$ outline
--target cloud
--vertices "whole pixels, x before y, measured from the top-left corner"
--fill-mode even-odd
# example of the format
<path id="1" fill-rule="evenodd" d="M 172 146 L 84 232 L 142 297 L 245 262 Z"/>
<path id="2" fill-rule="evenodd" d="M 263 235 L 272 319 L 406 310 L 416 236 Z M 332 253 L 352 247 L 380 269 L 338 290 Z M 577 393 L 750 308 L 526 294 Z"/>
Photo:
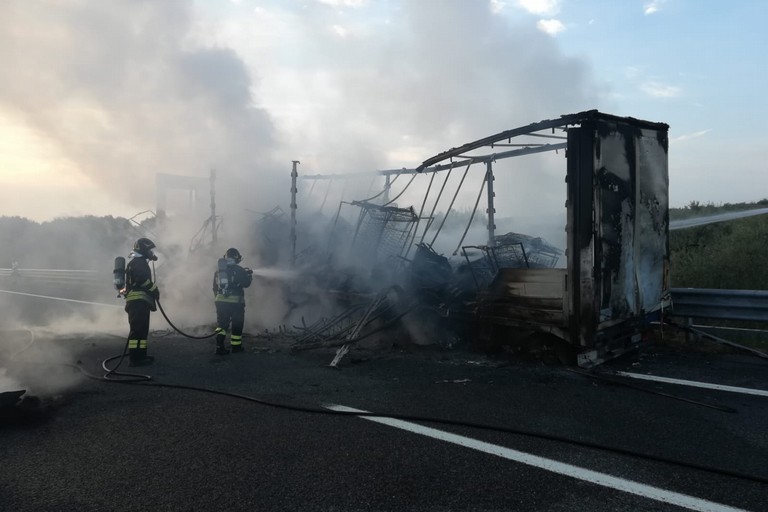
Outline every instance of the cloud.
<path id="1" fill-rule="evenodd" d="M 275 120 L 286 130 L 281 131 L 305 151 L 311 147 L 319 161 L 297 154 L 305 167 L 321 165 L 324 169 L 349 170 L 367 161 L 370 169 L 413 163 L 389 160 L 389 153 L 399 153 L 403 133 L 413 134 L 409 148 L 422 148 L 424 159 L 432 151 L 520 123 L 594 106 L 597 98 L 588 65 L 579 59 L 565 56 L 549 37 L 522 22 L 514 22 L 470 1 L 443 1 L 439 10 L 432 9 L 429 3 L 403 1 L 396 13 L 385 13 L 393 22 L 387 25 L 371 15 L 361 27 L 347 27 L 347 20 L 331 12 L 301 12 L 275 8 L 269 12 L 270 27 L 281 27 L 281 32 L 268 39 L 261 37 L 259 17 L 232 34 L 228 42 L 263 76 L 257 93 L 272 112 L 280 111 Z M 319 27 L 342 23 L 345 29 L 354 30 L 356 44 L 350 45 Z M 483 32 L 482 38 L 457 38 L 457 26 L 464 33 L 476 30 Z"/>
<path id="2" fill-rule="evenodd" d="M 556 19 L 550 19 L 546 20 L 542 19 L 537 22 L 537 28 L 543 32 L 553 36 L 565 30 L 563 23 Z"/>
<path id="3" fill-rule="evenodd" d="M 491 11 L 494 15 L 499 13 L 506 7 L 507 3 L 501 0 L 490 0 L 489 3 L 489 7 Z"/>
<path id="4" fill-rule="evenodd" d="M 640 90 L 649 96 L 657 98 L 668 98 L 679 97 L 682 93 L 681 87 L 661 83 L 656 81 L 648 81 L 640 85 Z"/>
<path id="5" fill-rule="evenodd" d="M 624 76 L 629 79 L 634 79 L 639 77 L 641 72 L 641 71 L 638 67 L 632 66 L 626 66 L 624 69 Z"/>
<path id="6" fill-rule="evenodd" d="M 339 37 L 343 38 L 347 37 L 348 33 L 347 29 L 340 25 L 333 25 L 332 28 L 333 32 L 337 34 Z"/>
<path id="7" fill-rule="evenodd" d="M 516 5 L 520 8 L 532 14 L 543 16 L 553 16 L 559 13 L 561 0 L 517 0 Z"/>
<path id="8" fill-rule="evenodd" d="M 542 16 L 555 16 L 560 10 L 560 0 L 517 0 L 516 5 L 518 8 L 535 15 Z M 558 19 L 551 18 L 547 19 L 541 19 L 537 21 L 536 26 L 538 30 L 551 36 L 554 36 L 565 30 L 565 25 Z"/>
<path id="9" fill-rule="evenodd" d="M 655 13 L 661 10 L 664 3 L 666 3 L 666 0 L 654 0 L 645 3 L 643 7 L 644 13 L 646 15 L 650 15 Z"/>
<path id="10" fill-rule="evenodd" d="M 677 137 L 670 139 L 671 142 L 680 142 L 689 140 L 701 137 L 707 134 L 713 130 L 711 129 L 707 129 L 699 131 L 681 135 Z"/>
<path id="11" fill-rule="evenodd" d="M 335 7 L 339 7 L 360 8 L 364 6 L 368 3 L 368 0 L 317 0 L 319 3 Z"/>

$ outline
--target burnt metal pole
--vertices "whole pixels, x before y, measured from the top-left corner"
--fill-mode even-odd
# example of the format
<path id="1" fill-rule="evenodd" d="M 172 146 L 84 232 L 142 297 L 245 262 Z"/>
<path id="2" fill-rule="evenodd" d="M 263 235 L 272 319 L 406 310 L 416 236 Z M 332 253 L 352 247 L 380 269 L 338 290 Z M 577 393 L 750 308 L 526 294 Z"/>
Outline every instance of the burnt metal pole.
<path id="1" fill-rule="evenodd" d="M 385 187 L 383 199 L 383 204 L 387 204 L 389 201 L 389 195 L 391 184 L 391 178 L 389 174 L 388 173 L 385 177 Z"/>
<path id="2" fill-rule="evenodd" d="M 488 247 L 495 247 L 495 211 L 494 200 L 495 196 L 494 187 L 494 182 L 495 178 L 493 174 L 492 165 L 492 161 L 486 161 L 487 168 L 486 173 L 488 207 L 486 211 L 488 215 Z"/>
<path id="3" fill-rule="evenodd" d="M 296 226 L 297 222 L 296 218 L 297 204 L 297 180 L 298 176 L 297 165 L 301 163 L 297 160 L 292 161 L 291 184 L 291 201 L 290 205 L 291 211 L 291 229 L 290 233 L 291 247 L 291 267 L 295 267 L 296 261 L 296 243 L 297 239 Z"/>
<path id="4" fill-rule="evenodd" d="M 212 245 L 214 248 L 217 241 L 216 216 L 215 191 L 215 181 L 216 173 L 215 169 L 211 169 L 210 174 L 210 203 L 211 215 L 210 219 L 211 223 L 212 241 Z"/>

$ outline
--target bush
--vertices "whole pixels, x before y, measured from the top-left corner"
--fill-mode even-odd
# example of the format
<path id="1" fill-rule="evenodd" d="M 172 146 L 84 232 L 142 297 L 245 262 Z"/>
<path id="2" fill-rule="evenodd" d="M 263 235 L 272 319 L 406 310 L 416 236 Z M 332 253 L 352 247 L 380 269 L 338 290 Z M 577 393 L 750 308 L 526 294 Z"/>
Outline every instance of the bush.
<path id="1" fill-rule="evenodd" d="M 768 216 L 763 215 L 680 230 L 670 231 L 670 276 L 672 287 L 763 290 L 768 290 L 768 269 L 766 265 L 766 253 L 768 253 Z"/>

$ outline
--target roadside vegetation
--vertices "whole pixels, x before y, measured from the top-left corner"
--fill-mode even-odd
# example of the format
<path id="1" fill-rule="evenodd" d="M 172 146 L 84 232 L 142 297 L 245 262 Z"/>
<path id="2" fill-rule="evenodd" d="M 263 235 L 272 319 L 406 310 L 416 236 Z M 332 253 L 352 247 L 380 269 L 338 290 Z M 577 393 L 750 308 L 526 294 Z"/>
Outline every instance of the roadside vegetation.
<path id="1" fill-rule="evenodd" d="M 760 290 L 768 290 L 768 214 L 678 230 L 670 231 L 670 275 L 672 287 L 679 287 Z M 670 219 L 710 215 L 732 211 L 768 207 L 768 199 L 754 203 L 727 204 L 720 206 L 707 205 L 699 209 L 688 207 L 680 209 L 670 209 Z"/>
<path id="2" fill-rule="evenodd" d="M 670 231 L 669 235 L 670 247 L 670 276 L 672 288 L 704 288 L 744 290 L 768 290 L 768 214 Z M 670 219 L 676 219 L 697 217 L 729 212 L 768 207 L 768 199 L 756 203 L 726 204 L 721 206 L 692 204 L 683 209 L 670 209 Z M 689 340 L 684 333 L 666 332 L 665 339 L 667 344 L 676 343 L 689 349 L 719 351 L 733 350 L 720 344 L 694 339 Z M 754 331 L 729 331 L 723 336 L 730 340 L 762 350 L 768 349 L 768 341 L 765 336 Z M 766 328 L 763 323 L 710 319 L 696 319 L 699 324 L 733 328 L 762 330 Z"/>

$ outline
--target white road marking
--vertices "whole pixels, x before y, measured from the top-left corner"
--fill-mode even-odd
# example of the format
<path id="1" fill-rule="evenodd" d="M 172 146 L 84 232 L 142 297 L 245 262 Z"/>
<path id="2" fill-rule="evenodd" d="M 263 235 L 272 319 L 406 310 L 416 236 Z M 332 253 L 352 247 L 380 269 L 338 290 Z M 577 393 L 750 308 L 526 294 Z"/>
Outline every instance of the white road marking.
<path id="1" fill-rule="evenodd" d="M 620 371 L 616 371 L 616 375 L 645 380 L 662 382 L 716 390 L 768 397 L 768 391 L 758 389 L 738 387 L 721 385 L 702 382 L 678 379 L 656 376 L 639 374 Z"/>
<path id="2" fill-rule="evenodd" d="M 42 298 L 63 301 L 100 306 L 113 307 L 123 308 L 123 305 L 118 305 L 102 303 L 84 301 L 57 297 L 41 295 L 33 294 L 11 291 L 4 290 L 0 290 L 0 293 L 14 294 L 32 297 Z"/>
<path id="3" fill-rule="evenodd" d="M 591 483 L 692 510 L 711 512 L 747 512 L 741 509 L 632 481 L 523 452 L 405 421 L 384 417 L 364 416 L 360 418 L 472 449 L 545 470 Z M 365 413 L 365 411 L 340 405 L 327 404 L 326 408 L 337 411 Z"/>

